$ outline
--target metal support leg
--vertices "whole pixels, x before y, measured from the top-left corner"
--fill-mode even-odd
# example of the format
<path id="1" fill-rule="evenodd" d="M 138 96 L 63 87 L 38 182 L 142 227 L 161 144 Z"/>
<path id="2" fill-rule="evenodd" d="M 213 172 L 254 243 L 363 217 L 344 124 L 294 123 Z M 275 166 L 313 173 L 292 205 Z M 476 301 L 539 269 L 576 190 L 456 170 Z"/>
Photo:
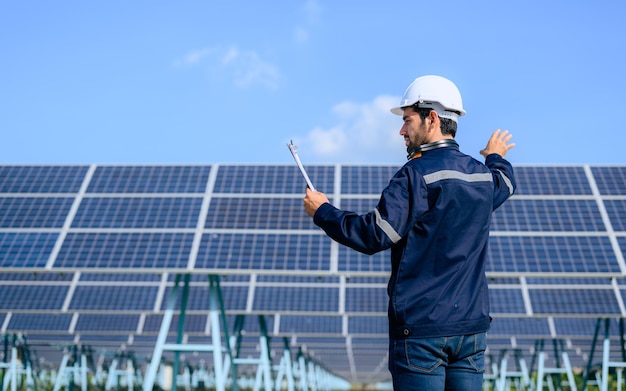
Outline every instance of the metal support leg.
<path id="1" fill-rule="evenodd" d="M 175 279 L 175 283 L 170 295 L 161 325 L 150 364 L 146 372 L 143 391 L 152 391 L 158 370 L 160 365 L 163 352 L 173 315 L 174 309 L 178 295 L 179 284 L 180 280 L 180 275 L 177 275 Z"/>

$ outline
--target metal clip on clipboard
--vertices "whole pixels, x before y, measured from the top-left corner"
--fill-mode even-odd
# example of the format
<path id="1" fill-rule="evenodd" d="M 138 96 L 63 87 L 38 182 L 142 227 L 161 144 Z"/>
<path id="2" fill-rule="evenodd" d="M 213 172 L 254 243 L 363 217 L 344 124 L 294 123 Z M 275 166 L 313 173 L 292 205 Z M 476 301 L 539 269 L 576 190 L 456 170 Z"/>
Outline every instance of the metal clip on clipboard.
<path id="1" fill-rule="evenodd" d="M 305 180 L 309 189 L 310 189 L 315 192 L 315 189 L 305 169 L 302 164 L 297 152 L 297 146 L 293 144 L 293 141 L 292 141 L 287 145 L 292 154 L 295 161 L 299 168 L 301 173 Z"/>

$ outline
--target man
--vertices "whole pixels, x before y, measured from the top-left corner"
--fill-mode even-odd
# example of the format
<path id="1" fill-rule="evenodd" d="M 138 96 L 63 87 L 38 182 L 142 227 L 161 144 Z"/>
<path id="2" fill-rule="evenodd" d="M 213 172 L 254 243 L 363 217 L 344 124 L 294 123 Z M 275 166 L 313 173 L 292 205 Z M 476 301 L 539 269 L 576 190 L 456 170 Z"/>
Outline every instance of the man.
<path id="1" fill-rule="evenodd" d="M 400 105 L 390 111 L 402 116 L 404 122 L 400 131 L 406 143 L 409 160 L 393 177 L 383 191 L 375 210 L 363 215 L 340 210 L 331 205 L 323 193 L 307 189 L 304 204 L 305 210 L 331 239 L 368 255 L 391 248 L 391 275 L 388 286 L 389 302 L 389 366 L 395 390 L 481 390 L 484 370 L 484 351 L 486 347 L 486 334 L 490 325 L 488 291 L 485 269 L 491 213 L 513 194 L 516 186 L 511 164 L 503 158 L 515 144 L 510 143 L 511 135 L 506 131 L 495 130 L 481 154 L 485 157 L 485 165 L 460 152 L 455 137 L 459 117 L 464 114 L 460 92 L 452 82 L 442 77 L 429 75 L 418 78 L 407 88 Z"/>

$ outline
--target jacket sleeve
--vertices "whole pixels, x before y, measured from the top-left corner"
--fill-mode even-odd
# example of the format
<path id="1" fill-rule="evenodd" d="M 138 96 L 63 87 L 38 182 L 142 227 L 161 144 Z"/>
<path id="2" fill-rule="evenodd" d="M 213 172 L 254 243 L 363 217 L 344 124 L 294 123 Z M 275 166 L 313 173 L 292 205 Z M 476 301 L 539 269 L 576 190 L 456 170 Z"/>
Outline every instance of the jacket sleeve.
<path id="1" fill-rule="evenodd" d="M 376 208 L 368 213 L 361 215 L 353 212 L 343 211 L 327 203 L 322 205 L 316 212 L 314 216 L 314 223 L 324 230 L 328 236 L 339 243 L 366 254 L 373 254 L 387 249 L 402 240 L 413 226 L 418 217 L 427 209 L 427 191 L 423 178 L 405 167 L 398 172 L 383 191 Z"/>
<path id="2" fill-rule="evenodd" d="M 498 154 L 491 154 L 486 157 L 485 163 L 492 173 L 494 183 L 494 187 L 493 210 L 497 209 L 498 207 L 514 194 L 517 186 L 514 175 L 512 165 Z"/>

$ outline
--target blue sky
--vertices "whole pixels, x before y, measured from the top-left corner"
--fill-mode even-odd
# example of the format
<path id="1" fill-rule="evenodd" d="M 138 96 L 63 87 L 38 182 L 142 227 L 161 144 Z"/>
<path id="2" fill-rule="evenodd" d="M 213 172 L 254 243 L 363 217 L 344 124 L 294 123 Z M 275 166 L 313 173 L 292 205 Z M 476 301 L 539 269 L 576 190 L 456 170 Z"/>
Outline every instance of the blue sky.
<path id="1" fill-rule="evenodd" d="M 19 1 L 1 0 L 0 5 L 0 125 L 0 164 L 78 163 L 119 164 L 150 163 L 293 163 L 285 144 L 293 138 L 305 163 L 404 163 L 404 143 L 398 133 L 402 120 L 389 112 L 413 79 L 424 74 L 438 74 L 453 80 L 461 90 L 467 115 L 461 118 L 457 138 L 463 151 L 476 157 L 494 128 L 510 129 L 518 146 L 506 156 L 515 164 L 626 164 L 624 114 L 626 102 L 626 2 L 620 0 L 578 1 L 452 1 L 441 2 L 389 1 L 272 0 L 258 1 Z"/>

